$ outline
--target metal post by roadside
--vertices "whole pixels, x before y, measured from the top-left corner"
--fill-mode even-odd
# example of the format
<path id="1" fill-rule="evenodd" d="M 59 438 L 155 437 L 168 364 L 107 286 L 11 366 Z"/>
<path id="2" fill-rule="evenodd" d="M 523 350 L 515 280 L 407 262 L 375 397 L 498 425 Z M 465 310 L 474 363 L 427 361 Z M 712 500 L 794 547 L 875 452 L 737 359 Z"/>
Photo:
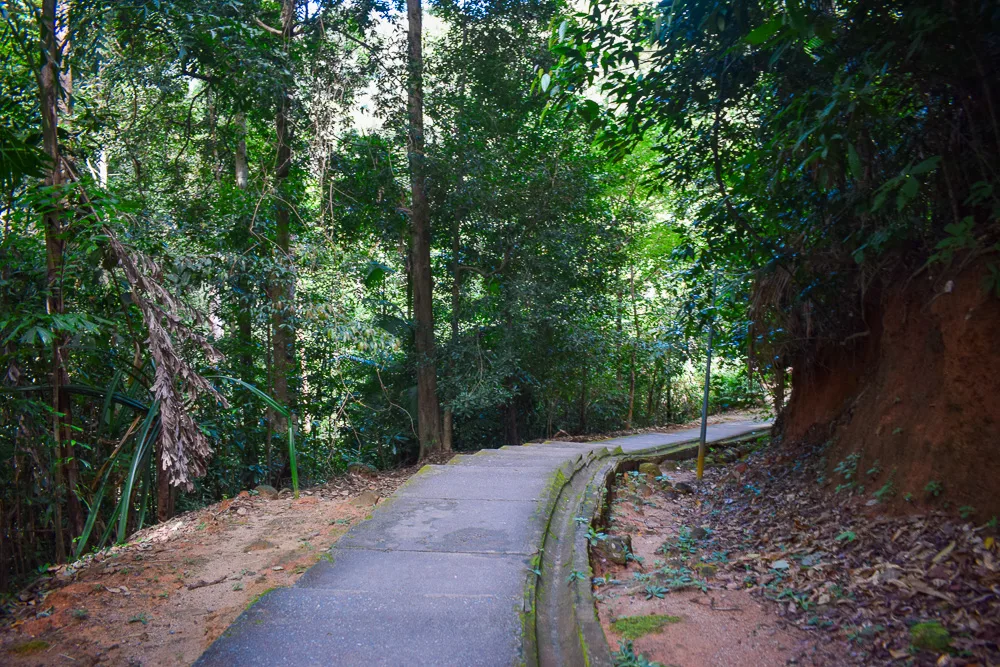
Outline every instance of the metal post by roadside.
<path id="1" fill-rule="evenodd" d="M 702 480 L 706 450 L 707 424 L 707 416 L 709 397 L 713 340 L 718 270 L 716 269 L 713 276 L 712 299 L 707 346 L 707 354 L 704 387 L 703 401 L 701 415 L 701 424 L 696 476 L 698 481 Z"/>

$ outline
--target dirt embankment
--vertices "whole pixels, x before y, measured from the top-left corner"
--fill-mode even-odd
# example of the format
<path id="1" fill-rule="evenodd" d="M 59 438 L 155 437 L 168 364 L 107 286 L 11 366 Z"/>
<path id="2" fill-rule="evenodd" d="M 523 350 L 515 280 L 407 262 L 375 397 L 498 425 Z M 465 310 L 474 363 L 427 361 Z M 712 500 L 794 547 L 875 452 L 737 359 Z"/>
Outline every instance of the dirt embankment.
<path id="1" fill-rule="evenodd" d="M 832 478 L 838 465 L 856 469 L 854 483 L 866 493 L 884 489 L 879 501 L 905 511 L 917 505 L 931 506 L 985 519 L 1000 514 L 1000 346 L 996 343 L 1000 324 L 1000 299 L 983 289 L 989 268 L 979 264 L 952 276 L 929 277 L 925 271 L 868 308 L 867 329 L 842 345 L 831 345 L 821 351 L 815 363 L 793 367 L 793 394 L 781 422 L 785 440 L 833 441 L 827 461 Z"/>

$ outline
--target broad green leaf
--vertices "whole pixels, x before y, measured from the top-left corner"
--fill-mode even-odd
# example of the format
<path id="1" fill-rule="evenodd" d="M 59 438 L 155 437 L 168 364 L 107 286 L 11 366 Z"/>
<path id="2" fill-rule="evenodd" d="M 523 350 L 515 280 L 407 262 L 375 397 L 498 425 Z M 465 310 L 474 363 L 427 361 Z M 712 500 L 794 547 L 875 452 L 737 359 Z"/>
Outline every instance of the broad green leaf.
<path id="1" fill-rule="evenodd" d="M 752 30 L 745 38 L 746 42 L 752 45 L 759 45 L 765 42 L 777 33 L 781 28 L 783 23 L 781 18 L 775 18 Z"/>

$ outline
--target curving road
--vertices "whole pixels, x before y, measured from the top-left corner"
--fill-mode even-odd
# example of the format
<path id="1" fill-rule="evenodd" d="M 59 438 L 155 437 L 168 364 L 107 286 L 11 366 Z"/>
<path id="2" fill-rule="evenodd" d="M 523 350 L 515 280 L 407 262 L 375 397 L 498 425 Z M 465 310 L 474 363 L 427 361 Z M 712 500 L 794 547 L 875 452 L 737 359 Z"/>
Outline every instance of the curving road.
<path id="1" fill-rule="evenodd" d="M 201 667 L 268 665 L 407 665 L 513 665 L 525 662 L 522 645 L 522 613 L 526 587 L 562 478 L 556 471 L 569 474 L 597 450 L 620 448 L 628 455 L 697 439 L 698 428 L 670 433 L 638 435 L 591 443 L 550 442 L 456 456 L 447 465 L 427 466 L 377 508 L 370 519 L 355 526 L 336 543 L 329 556 L 306 572 L 294 586 L 271 591 L 243 614 L 195 663 Z M 743 421 L 708 426 L 709 441 L 723 440 L 767 427 L 767 423 Z"/>

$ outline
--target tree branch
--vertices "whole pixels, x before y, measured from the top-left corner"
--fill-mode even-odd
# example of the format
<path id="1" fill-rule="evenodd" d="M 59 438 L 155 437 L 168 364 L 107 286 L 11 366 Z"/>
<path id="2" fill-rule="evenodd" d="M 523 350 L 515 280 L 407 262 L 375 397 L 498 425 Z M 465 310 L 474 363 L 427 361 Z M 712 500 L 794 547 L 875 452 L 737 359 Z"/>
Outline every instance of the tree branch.
<path id="1" fill-rule="evenodd" d="M 270 33 L 280 37 L 284 37 L 284 33 L 280 30 L 270 26 L 265 23 L 258 17 L 254 17 L 254 20 L 257 25 L 264 30 Z"/>

